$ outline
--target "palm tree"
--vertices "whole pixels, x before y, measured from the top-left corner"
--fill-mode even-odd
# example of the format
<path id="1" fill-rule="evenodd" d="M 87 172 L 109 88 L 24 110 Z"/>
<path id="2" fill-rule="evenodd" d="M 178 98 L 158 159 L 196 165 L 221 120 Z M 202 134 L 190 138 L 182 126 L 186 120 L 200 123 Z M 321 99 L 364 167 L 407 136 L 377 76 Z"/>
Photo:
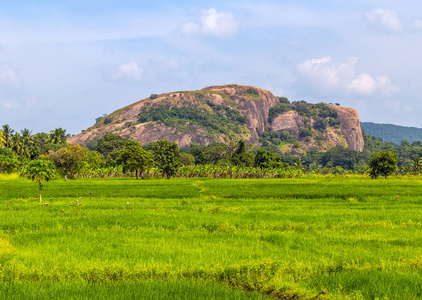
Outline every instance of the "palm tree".
<path id="1" fill-rule="evenodd" d="M 57 128 L 54 130 L 50 131 L 49 139 L 51 143 L 56 144 L 63 144 L 65 143 L 67 138 L 66 134 L 66 130 L 65 130 L 61 128 Z"/>
<path id="2" fill-rule="evenodd" d="M 412 161 L 413 168 L 412 169 L 415 174 L 419 174 L 421 173 L 422 165 L 422 158 L 418 156 L 416 156 Z"/>
<path id="3" fill-rule="evenodd" d="M 17 131 L 15 134 L 11 136 L 10 141 L 11 139 L 11 148 L 15 153 L 19 155 L 23 155 L 24 153 L 24 145 L 23 140 L 21 136 Z"/>
<path id="4" fill-rule="evenodd" d="M 5 145 L 5 138 L 4 131 L 2 130 L 0 130 L 0 147 L 4 147 Z"/>
<path id="5" fill-rule="evenodd" d="M 31 135 L 32 133 L 33 132 L 26 128 L 23 130 L 21 130 L 21 137 L 23 144 L 23 152 L 26 157 L 28 157 L 30 156 L 34 146 L 35 145 L 33 136 Z"/>
<path id="6" fill-rule="evenodd" d="M 8 124 L 6 124 L 2 126 L 4 135 L 5 142 L 5 146 L 9 148 L 13 148 L 12 147 L 11 135 L 15 132 L 14 131 Z"/>

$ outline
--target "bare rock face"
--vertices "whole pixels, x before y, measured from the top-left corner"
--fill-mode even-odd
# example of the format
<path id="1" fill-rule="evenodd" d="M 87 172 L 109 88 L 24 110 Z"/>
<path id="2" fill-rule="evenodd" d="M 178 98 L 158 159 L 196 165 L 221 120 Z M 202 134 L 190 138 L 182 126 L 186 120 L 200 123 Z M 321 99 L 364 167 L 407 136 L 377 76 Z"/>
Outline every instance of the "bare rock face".
<path id="1" fill-rule="evenodd" d="M 108 116 L 107 124 L 103 120 L 83 132 L 68 139 L 68 141 L 84 145 L 96 140 L 109 133 L 115 133 L 127 138 L 131 138 L 145 144 L 164 139 L 178 144 L 181 148 L 188 147 L 193 143 L 205 145 L 216 142 L 228 142 L 229 136 L 222 133 L 209 132 L 198 124 L 194 124 L 187 121 L 177 126 L 168 126 L 161 122 L 149 122 L 139 123 L 139 114 L 144 110 L 163 106 L 169 110 L 173 107 L 196 107 L 214 114 L 213 107 L 222 106 L 238 111 L 242 115 L 246 116 L 247 120 L 237 133 L 233 133 L 235 138 L 242 139 L 250 143 L 259 144 L 259 136 L 267 129 L 280 132 L 287 131 L 299 139 L 299 131 L 305 124 L 305 119 L 295 111 L 289 111 L 274 118 L 269 125 L 267 120 L 270 108 L 280 102 L 270 91 L 253 86 L 232 84 L 228 85 L 210 86 L 198 91 L 186 91 L 167 93 L 159 95 L 153 99 L 149 98 L 139 101 L 114 112 Z M 338 113 L 338 119 L 340 123 L 340 129 L 327 130 L 324 137 L 328 141 L 325 146 L 330 147 L 338 144 L 347 146 L 352 150 L 363 151 L 363 141 L 358 114 L 354 109 L 329 105 L 334 110 Z M 323 150 L 327 149 L 319 147 L 317 141 L 313 140 L 307 142 L 306 147 L 317 147 Z"/>
<path id="2" fill-rule="evenodd" d="M 312 147 L 316 147 L 322 150 L 329 150 L 325 148 L 330 148 L 336 145 L 340 145 L 356 151 L 363 151 L 364 143 L 359 118 L 357 111 L 351 108 L 335 106 L 334 105 L 326 104 L 332 109 L 338 113 L 338 120 L 340 123 L 340 129 L 335 130 L 331 128 L 328 128 L 323 136 L 324 143 L 323 147 L 316 145 L 313 140 L 303 144 L 304 150 Z M 304 127 L 304 118 L 297 113 L 297 111 L 288 111 L 274 118 L 271 124 L 271 130 L 279 132 L 287 131 L 298 139 L 299 137 L 299 130 Z M 314 120 L 310 119 L 310 124 L 313 125 Z"/>
<path id="3" fill-rule="evenodd" d="M 277 116 L 273 120 L 271 124 L 271 130 L 280 132 L 284 131 L 288 131 L 289 133 L 293 135 L 297 138 L 299 137 L 299 129 L 304 126 L 304 121 L 303 117 L 299 115 L 296 111 L 289 111 L 285 113 Z"/>
<path id="4" fill-rule="evenodd" d="M 330 107 L 338 113 L 338 119 L 340 122 L 341 134 L 346 138 L 348 148 L 354 150 L 362 152 L 364 147 L 364 142 L 361 129 L 359 116 L 356 110 L 352 108 L 329 105 Z"/>

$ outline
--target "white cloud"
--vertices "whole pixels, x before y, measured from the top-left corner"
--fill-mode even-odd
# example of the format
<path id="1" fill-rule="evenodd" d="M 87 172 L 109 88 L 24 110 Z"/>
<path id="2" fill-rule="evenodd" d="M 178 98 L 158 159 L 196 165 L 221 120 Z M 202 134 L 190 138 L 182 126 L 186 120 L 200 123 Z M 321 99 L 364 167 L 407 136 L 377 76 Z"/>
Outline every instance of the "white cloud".
<path id="1" fill-rule="evenodd" d="M 396 10 L 390 9 L 382 9 L 380 8 L 369 11 L 364 14 L 364 17 L 368 27 L 378 30 L 390 32 L 400 32 L 403 28 L 402 23 L 398 14 Z"/>
<path id="2" fill-rule="evenodd" d="M 415 19 L 414 19 L 412 23 L 412 28 L 415 29 L 422 29 L 422 19 L 417 19 L 419 18 Z"/>
<path id="3" fill-rule="evenodd" d="M 16 102 L 12 101 L 3 101 L 1 104 L 4 108 L 8 109 L 12 109 L 17 107 L 18 106 Z"/>
<path id="4" fill-rule="evenodd" d="M 347 62 L 337 65 L 331 62 L 332 58 L 327 56 L 319 59 L 311 59 L 304 62 L 298 65 L 298 70 L 308 79 L 315 82 L 319 86 L 324 89 L 338 89 L 343 87 L 345 82 L 351 81 L 353 79 L 355 72 L 355 65 L 359 59 L 355 58 L 350 58 Z"/>
<path id="5" fill-rule="evenodd" d="M 0 83 L 1 83 L 8 86 L 17 87 L 15 88 L 20 87 L 21 84 L 16 72 L 12 67 L 7 64 L 6 65 L 0 66 Z"/>
<path id="6" fill-rule="evenodd" d="M 347 86 L 349 90 L 354 91 L 361 94 L 368 95 L 372 93 L 373 93 L 376 88 L 376 81 L 370 75 L 366 73 L 363 73 L 358 76 Z"/>
<path id="7" fill-rule="evenodd" d="M 401 91 L 401 88 L 398 86 L 393 84 L 388 76 L 378 76 L 377 79 L 377 87 L 378 91 L 380 91 L 382 95 L 387 97 L 391 97 L 395 95 Z"/>
<path id="8" fill-rule="evenodd" d="M 199 21 L 195 22 L 189 22 L 184 24 L 181 29 L 181 32 L 188 35 L 207 35 L 218 36 L 222 37 L 233 36 L 238 30 L 238 23 L 234 17 L 231 13 L 222 12 L 218 12 L 213 8 L 208 9 L 210 10 L 203 11 L 202 15 Z"/>
<path id="9" fill-rule="evenodd" d="M 354 57 L 350 58 L 347 62 L 338 64 L 332 63 L 332 58 L 327 56 L 322 58 L 308 60 L 298 65 L 299 72 L 304 76 L 307 83 L 313 85 L 314 89 L 318 89 L 327 92 L 329 91 L 350 93 L 360 95 L 378 95 L 386 97 L 392 97 L 401 91 L 400 87 L 393 84 L 388 76 L 379 76 L 375 78 L 367 73 L 356 74 L 356 66 L 358 62 L 358 58 Z"/>
<path id="10" fill-rule="evenodd" d="M 134 81 L 139 81 L 143 80 L 143 78 L 142 73 L 143 73 L 142 69 L 140 69 L 135 61 L 132 61 L 126 64 L 121 64 L 118 68 L 117 72 L 116 72 L 112 75 L 112 79 L 115 81 L 121 80 Z"/>
<path id="11" fill-rule="evenodd" d="M 403 111 L 408 112 L 414 109 L 413 108 L 413 107 L 406 105 L 399 101 L 386 101 L 385 104 L 386 108 L 394 112 L 396 112 Z"/>

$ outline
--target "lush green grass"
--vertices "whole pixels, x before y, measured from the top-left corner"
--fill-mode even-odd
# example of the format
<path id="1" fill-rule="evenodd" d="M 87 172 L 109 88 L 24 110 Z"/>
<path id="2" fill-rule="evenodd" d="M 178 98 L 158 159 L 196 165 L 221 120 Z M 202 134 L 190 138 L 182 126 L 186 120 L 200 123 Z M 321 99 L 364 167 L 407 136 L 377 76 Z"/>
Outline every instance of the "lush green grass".
<path id="1" fill-rule="evenodd" d="M 0 178 L 0 297 L 11 292 L 19 297 L 41 299 L 45 295 L 54 295 L 48 298 L 66 298 L 66 291 L 73 292 L 80 298 L 93 298 L 89 295 L 106 295 L 112 299 L 120 294 L 135 299 L 141 289 L 145 292 L 145 298 L 206 299 L 239 299 L 259 296 L 246 291 L 257 291 L 264 295 L 286 299 L 303 299 L 315 297 L 322 299 L 417 299 L 422 298 L 422 197 L 421 178 L 397 178 L 373 180 L 366 178 L 313 178 L 292 179 L 202 179 L 136 180 L 130 178 L 114 179 L 80 179 L 66 182 L 59 180 L 47 183 L 43 192 L 44 206 L 38 203 L 37 184 L 25 179 Z"/>
<path id="2" fill-rule="evenodd" d="M 166 299 L 236 299 L 240 300 L 247 299 L 263 299 L 256 293 L 248 293 L 213 284 L 206 284 L 198 282 L 178 281 L 154 281 L 120 282 L 112 284 L 87 284 L 86 282 L 70 281 L 64 282 L 51 282 L 43 283 L 21 282 L 8 282 L 0 283 L 0 299 L 89 299 L 107 300 L 114 299 L 118 300 L 127 299 L 155 299 L 159 300 Z"/>

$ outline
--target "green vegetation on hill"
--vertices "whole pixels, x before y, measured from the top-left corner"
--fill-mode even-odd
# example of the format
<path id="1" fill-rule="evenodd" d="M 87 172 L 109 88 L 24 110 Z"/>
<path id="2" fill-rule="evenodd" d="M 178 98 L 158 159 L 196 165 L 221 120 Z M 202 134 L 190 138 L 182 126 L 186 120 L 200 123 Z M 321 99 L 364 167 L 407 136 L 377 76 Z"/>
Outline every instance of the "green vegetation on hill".
<path id="1" fill-rule="evenodd" d="M 361 122 L 361 126 L 365 131 L 368 134 L 373 136 L 380 137 L 383 141 L 392 142 L 399 144 L 404 140 L 411 143 L 417 141 L 422 141 L 422 128 L 408 127 L 390 124 L 380 124 L 369 122 Z"/>
<path id="2" fill-rule="evenodd" d="M 247 117 L 240 114 L 238 110 L 222 105 L 211 106 L 210 110 L 193 106 L 179 107 L 171 107 L 171 109 L 166 108 L 163 104 L 159 107 L 146 109 L 145 106 L 139 115 L 139 123 L 143 123 L 153 121 L 158 121 L 168 126 L 173 127 L 183 126 L 188 122 L 199 126 L 210 132 L 229 134 L 235 133 L 240 134 L 241 132 L 241 128 L 247 122 Z"/>

